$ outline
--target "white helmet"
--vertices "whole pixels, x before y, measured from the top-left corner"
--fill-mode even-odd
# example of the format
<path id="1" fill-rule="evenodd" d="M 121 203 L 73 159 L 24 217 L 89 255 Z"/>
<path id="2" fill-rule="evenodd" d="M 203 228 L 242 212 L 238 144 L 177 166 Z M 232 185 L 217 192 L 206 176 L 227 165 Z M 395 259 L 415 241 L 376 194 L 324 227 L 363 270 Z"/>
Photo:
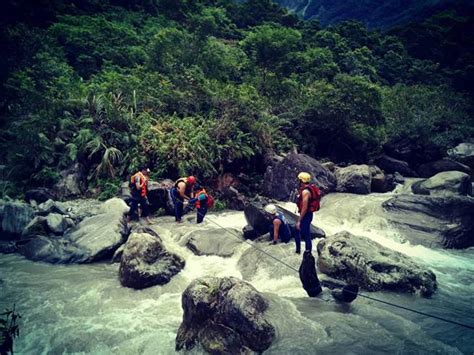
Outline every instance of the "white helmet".
<path id="1" fill-rule="evenodd" d="M 275 214 L 277 213 L 277 209 L 275 205 L 273 204 L 269 204 L 264 207 L 265 212 L 266 212 L 270 214 Z"/>

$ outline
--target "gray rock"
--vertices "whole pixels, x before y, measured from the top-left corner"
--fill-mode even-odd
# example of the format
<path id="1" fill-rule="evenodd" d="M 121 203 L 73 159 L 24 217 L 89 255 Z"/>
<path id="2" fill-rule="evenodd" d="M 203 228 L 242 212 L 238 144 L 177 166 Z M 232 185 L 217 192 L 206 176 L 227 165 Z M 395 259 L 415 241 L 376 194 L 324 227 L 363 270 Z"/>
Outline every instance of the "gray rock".
<path id="1" fill-rule="evenodd" d="M 431 162 L 420 165 L 417 170 L 420 177 L 426 178 L 430 178 L 438 173 L 448 171 L 458 171 L 463 172 L 467 174 L 471 174 L 472 172 L 471 168 L 468 166 L 453 160 L 449 159 L 443 159 Z"/>
<path id="2" fill-rule="evenodd" d="M 48 235 L 47 223 L 46 222 L 46 217 L 40 216 L 36 216 L 24 229 L 22 232 L 22 236 L 25 237 L 42 235 L 44 236 Z"/>
<path id="3" fill-rule="evenodd" d="M 386 173 L 393 173 L 397 172 L 403 175 L 403 176 L 416 177 L 417 175 L 409 166 L 407 162 L 390 157 L 386 155 L 382 156 L 375 161 L 376 165 L 382 169 Z"/>
<path id="4" fill-rule="evenodd" d="M 247 222 L 253 229 L 258 236 L 263 235 L 269 232 L 270 223 L 271 223 L 264 210 L 264 206 L 266 202 L 263 201 L 259 202 L 254 202 L 250 203 L 245 207 L 244 212 L 245 217 Z M 282 213 L 285 217 L 289 225 L 294 227 L 296 223 L 297 219 L 297 215 L 279 206 L 278 207 L 278 211 Z M 317 238 L 325 238 L 325 232 L 321 229 L 311 224 L 311 233 L 312 239 Z"/>
<path id="5" fill-rule="evenodd" d="M 371 182 L 370 191 L 373 192 L 386 193 L 384 192 L 392 191 L 395 187 L 394 176 L 390 174 L 385 175 L 381 169 L 374 165 L 370 166 L 371 178 Z"/>
<path id="6" fill-rule="evenodd" d="M 282 161 L 268 167 L 264 176 L 264 184 L 263 188 L 266 195 L 272 198 L 283 201 L 289 199 L 292 194 L 298 188 L 297 173 L 304 171 L 309 173 L 312 177 L 311 182 L 317 185 L 324 194 L 334 191 L 336 186 L 336 178 L 331 172 L 316 160 L 304 154 L 290 153 Z"/>
<path id="7" fill-rule="evenodd" d="M 85 263 L 97 261 L 112 256 L 115 251 L 120 245 L 124 243 L 129 232 L 126 221 L 125 213 L 128 213 L 129 208 L 122 199 L 114 198 L 107 201 L 100 207 L 98 215 L 86 218 L 66 233 L 64 238 L 74 244 L 81 252 L 80 258 L 75 261 Z"/>
<path id="8" fill-rule="evenodd" d="M 174 181 L 167 179 L 160 180 L 154 181 L 149 181 L 148 188 L 148 198 L 150 205 L 150 211 L 155 212 L 161 209 L 165 210 L 169 214 L 173 214 L 172 202 L 169 197 L 168 191 L 174 186 Z M 122 183 L 121 188 L 121 192 L 120 197 L 128 203 L 130 202 L 132 197 L 131 194 L 128 181 Z"/>
<path id="9" fill-rule="evenodd" d="M 63 203 L 49 199 L 45 202 L 41 203 L 38 207 L 38 214 L 42 215 L 46 215 L 52 213 L 56 213 L 64 215 L 67 214 L 67 209 L 65 205 Z"/>
<path id="10" fill-rule="evenodd" d="M 247 225 L 243 227 L 243 235 L 244 239 L 248 239 L 252 240 L 256 239 L 259 235 L 253 228 L 252 226 L 248 225 Z"/>
<path id="11" fill-rule="evenodd" d="M 430 247 L 458 248 L 459 249 L 474 246 L 474 199 L 470 197 L 459 196 L 445 197 L 419 196 L 417 195 L 398 195 L 383 203 L 383 207 L 387 211 L 386 218 L 395 226 L 401 230 L 411 243 L 416 244 L 421 244 Z"/>
<path id="12" fill-rule="evenodd" d="M 46 218 L 46 223 L 49 230 L 53 233 L 57 235 L 62 235 L 67 229 L 73 227 L 74 223 L 71 219 L 67 218 L 60 214 L 54 213 L 50 213 Z"/>
<path id="13" fill-rule="evenodd" d="M 474 143 L 462 143 L 452 149 L 448 150 L 448 156 L 454 160 L 458 161 L 469 166 L 472 169 L 474 169 Z"/>
<path id="14" fill-rule="evenodd" d="M 83 251 L 67 241 L 63 239 L 53 239 L 43 236 L 38 236 L 28 242 L 20 247 L 19 248 L 20 253 L 30 260 L 46 262 L 54 264 L 61 263 L 72 263 L 87 259 L 88 255 Z"/>
<path id="15" fill-rule="evenodd" d="M 176 351 L 184 349 L 189 350 L 195 347 L 198 343 L 209 353 L 224 354 L 228 353 L 237 354 L 255 352 L 260 353 L 269 348 L 275 337 L 275 329 L 266 318 L 264 313 L 268 306 L 268 301 L 257 291 L 250 284 L 232 277 L 226 278 L 204 277 L 193 281 L 185 290 L 182 297 L 182 304 L 184 312 L 183 321 L 179 328 L 176 340 Z"/>
<path id="16" fill-rule="evenodd" d="M 367 238 L 353 235 L 348 232 L 341 232 L 320 241 L 317 248 L 319 256 L 317 264 L 319 271 L 333 277 L 357 284 L 370 291 L 386 290 L 404 292 L 419 292 L 424 296 L 430 296 L 437 288 L 436 278 L 433 272 L 422 267 L 405 255 L 387 248 Z"/>
<path id="17" fill-rule="evenodd" d="M 69 168 L 60 172 L 61 177 L 58 183 L 54 186 L 54 190 L 56 193 L 59 199 L 62 199 L 80 196 L 86 189 L 86 170 L 79 162 Z"/>
<path id="18" fill-rule="evenodd" d="M 16 243 L 12 241 L 0 241 L 0 253 L 3 254 L 9 254 L 18 252 L 18 248 Z"/>
<path id="19" fill-rule="evenodd" d="M 437 174 L 426 180 L 421 182 L 415 188 L 411 187 L 414 193 L 420 192 L 422 194 L 428 194 L 432 196 L 446 196 L 469 195 L 472 193 L 472 187 L 470 175 L 459 171 L 445 171 Z"/>
<path id="20" fill-rule="evenodd" d="M 112 258 L 111 262 L 114 263 L 120 263 L 122 258 L 123 253 L 125 246 L 125 244 L 123 244 L 116 250 Z"/>
<path id="21" fill-rule="evenodd" d="M 15 239 L 19 237 L 22 233 L 24 229 L 30 222 L 34 217 L 34 211 L 32 207 L 28 204 L 21 202 L 7 202 L 4 206 L 3 213 L 1 229 L 2 229 L 2 233 L 0 235 L 0 239 Z"/>
<path id="22" fill-rule="evenodd" d="M 230 230 L 234 235 L 229 235 L 229 233 L 223 233 L 222 229 L 208 229 L 204 230 L 197 230 L 190 233 L 188 243 L 187 241 L 187 246 L 195 255 L 215 255 L 225 257 L 229 257 L 233 255 L 236 249 L 243 241 L 236 239 L 235 234 L 240 235 L 240 232 L 236 230 Z"/>
<path id="23" fill-rule="evenodd" d="M 335 174 L 337 182 L 337 186 L 336 190 L 339 192 L 344 192 L 360 194 L 369 194 L 371 186 L 371 173 L 368 165 L 351 165 L 344 168 L 340 168 L 336 170 Z"/>
<path id="24" fill-rule="evenodd" d="M 132 233 L 124 247 L 120 263 L 119 274 L 120 281 L 123 286 L 137 289 L 141 289 L 152 286 L 165 284 L 184 267 L 185 263 L 183 259 L 176 255 L 169 253 L 163 246 L 161 239 L 146 233 Z"/>
<path id="25" fill-rule="evenodd" d="M 314 257 L 311 252 L 303 252 L 303 258 L 301 264 L 299 268 L 299 276 L 303 286 L 309 297 L 315 297 L 322 292 L 321 284 L 317 275 Z"/>

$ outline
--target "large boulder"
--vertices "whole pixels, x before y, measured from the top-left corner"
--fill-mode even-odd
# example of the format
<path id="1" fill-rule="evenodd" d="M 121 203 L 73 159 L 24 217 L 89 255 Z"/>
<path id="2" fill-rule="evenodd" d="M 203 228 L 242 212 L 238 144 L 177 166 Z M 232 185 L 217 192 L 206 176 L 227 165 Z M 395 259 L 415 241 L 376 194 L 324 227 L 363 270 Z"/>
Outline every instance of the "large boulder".
<path id="1" fill-rule="evenodd" d="M 161 240 L 158 236 L 153 236 L 147 233 L 132 233 L 124 247 L 120 262 L 119 277 L 121 284 L 126 287 L 137 289 L 141 289 L 152 286 L 165 284 L 184 267 L 185 263 L 182 258 L 174 254 L 169 253 L 165 248 Z"/>
<path id="2" fill-rule="evenodd" d="M 375 160 L 376 165 L 380 168 L 387 173 L 393 173 L 398 172 L 404 176 L 408 176 L 410 177 L 414 176 L 416 177 L 417 175 L 410 167 L 408 163 L 404 161 L 396 159 L 386 155 L 384 155 Z"/>
<path id="3" fill-rule="evenodd" d="M 420 177 L 426 178 L 430 178 L 438 173 L 448 171 L 458 171 L 466 173 L 470 175 L 472 171 L 470 167 L 459 162 L 449 159 L 443 159 L 423 164 L 418 167 L 417 171 Z"/>
<path id="4" fill-rule="evenodd" d="M 299 272 L 299 276 L 303 286 L 309 297 L 315 297 L 322 292 L 321 284 L 317 275 L 315 261 L 314 257 L 311 252 L 306 252 L 306 250 L 303 254 L 303 258 L 300 266 L 298 272 Z"/>
<path id="5" fill-rule="evenodd" d="M 150 205 L 149 207 L 151 212 L 155 212 L 162 208 L 165 211 L 169 214 L 173 214 L 172 202 L 169 195 L 169 190 L 174 186 L 174 182 L 169 179 L 163 179 L 161 180 L 153 181 L 149 181 L 148 188 L 148 198 Z M 122 183 L 120 197 L 129 203 L 132 197 L 130 191 L 129 184 L 127 181 Z"/>
<path id="6" fill-rule="evenodd" d="M 31 239 L 25 244 L 19 246 L 19 252 L 28 259 L 35 261 L 40 261 L 54 264 L 61 263 L 72 263 L 88 259 L 88 253 L 84 250 L 78 248 L 73 244 L 64 239 L 55 239 L 44 236 L 36 236 L 35 238 Z"/>
<path id="7" fill-rule="evenodd" d="M 18 239 L 21 235 L 24 229 L 30 222 L 34 217 L 34 211 L 32 207 L 28 204 L 21 202 L 15 201 L 7 202 L 4 204 L 3 211 L 1 228 L 0 239 Z"/>
<path id="8" fill-rule="evenodd" d="M 446 248 L 466 248 L 474 245 L 474 199 L 470 197 L 459 196 L 441 197 L 410 195 L 397 195 L 389 200 L 384 202 L 383 206 L 386 211 L 386 217 L 393 225 L 402 230 L 411 243 L 424 245 L 429 247 L 438 246 Z"/>
<path id="9" fill-rule="evenodd" d="M 227 187 L 222 187 L 221 192 L 220 198 L 226 205 L 230 209 L 240 211 L 244 210 L 245 206 L 248 204 L 248 200 L 236 187 L 232 186 L 225 186 Z"/>
<path id="10" fill-rule="evenodd" d="M 356 284 L 370 291 L 386 290 L 404 292 L 420 292 L 424 297 L 433 294 L 437 287 L 436 278 L 433 272 L 422 267 L 405 255 L 387 248 L 365 237 L 356 236 L 344 231 L 328 237 L 318 243 L 317 249 L 319 256 L 317 264 L 320 271 L 332 277 Z"/>
<path id="11" fill-rule="evenodd" d="M 309 173 L 312 177 L 311 182 L 315 184 L 321 189 L 324 194 L 335 190 L 336 184 L 336 178 L 329 170 L 316 160 L 304 154 L 290 153 L 283 160 L 267 167 L 264 177 L 264 184 L 263 188 L 266 195 L 277 200 L 288 200 L 292 194 L 298 188 L 297 173 L 304 171 Z"/>
<path id="12" fill-rule="evenodd" d="M 226 278 L 204 277 L 195 280 L 187 287 L 182 296 L 182 305 L 184 312 L 183 321 L 179 328 L 176 340 L 176 351 L 184 349 L 189 350 L 193 348 L 199 343 L 206 352 L 217 354 L 238 354 L 254 352 L 261 353 L 270 347 L 275 337 L 275 329 L 265 317 L 265 311 L 268 306 L 268 301 L 250 284 L 232 277 Z"/>
<path id="13" fill-rule="evenodd" d="M 371 178 L 371 182 L 370 191 L 373 192 L 386 193 L 384 192 L 392 191 L 395 187 L 395 180 L 393 175 L 389 174 L 385 175 L 385 174 L 378 166 L 373 165 L 370 166 Z"/>
<path id="14" fill-rule="evenodd" d="M 222 229 L 207 229 L 203 230 L 196 230 L 191 232 L 186 246 L 196 255 L 215 255 L 223 257 L 229 257 L 233 255 L 236 249 L 243 241 L 236 238 L 235 235 L 240 235 L 240 232 L 236 230 L 231 230 L 227 233 L 223 233 Z M 230 235 L 231 232 L 234 235 Z"/>
<path id="15" fill-rule="evenodd" d="M 80 196 L 86 189 L 86 170 L 82 164 L 77 163 L 70 167 L 70 168 L 60 171 L 60 179 L 58 183 L 54 186 L 54 190 L 59 199 L 62 199 Z"/>
<path id="16" fill-rule="evenodd" d="M 448 156 L 452 159 L 460 162 L 467 165 L 472 169 L 474 169 L 474 143 L 462 143 L 458 145 L 455 148 L 448 150 Z"/>
<path id="17" fill-rule="evenodd" d="M 445 171 L 437 174 L 426 180 L 415 183 L 412 187 L 412 191 L 417 194 L 436 196 L 447 196 L 470 195 L 472 194 L 472 185 L 470 175 L 459 171 Z"/>
<path id="18" fill-rule="evenodd" d="M 74 261 L 85 263 L 97 261 L 112 256 L 114 252 L 119 246 L 125 242 L 129 232 L 125 215 L 129 209 L 122 199 L 114 198 L 105 202 L 100 208 L 97 215 L 86 218 L 67 232 L 64 236 L 65 239 L 71 242 L 83 252 L 77 260 Z"/>
<path id="19" fill-rule="evenodd" d="M 75 225 L 71 218 L 66 218 L 64 215 L 56 213 L 50 213 L 46 218 L 46 223 L 49 231 L 54 234 L 58 235 L 62 235 L 65 231 Z"/>
<path id="20" fill-rule="evenodd" d="M 339 192 L 345 192 L 359 194 L 369 194 L 371 191 L 371 173 L 368 165 L 350 165 L 350 166 L 342 168 L 337 169 L 335 173 L 336 178 L 337 182 L 337 186 L 336 190 Z"/>
<path id="21" fill-rule="evenodd" d="M 244 210 L 244 214 L 247 222 L 253 229 L 256 233 L 257 237 L 258 236 L 269 233 L 269 230 L 271 222 L 264 210 L 265 203 L 259 202 L 252 202 L 247 205 Z M 279 206 L 277 206 L 279 212 L 283 213 L 287 221 L 290 226 L 295 226 L 298 216 L 295 214 Z M 325 232 L 321 229 L 311 224 L 311 235 L 312 239 L 317 238 L 325 238 Z"/>

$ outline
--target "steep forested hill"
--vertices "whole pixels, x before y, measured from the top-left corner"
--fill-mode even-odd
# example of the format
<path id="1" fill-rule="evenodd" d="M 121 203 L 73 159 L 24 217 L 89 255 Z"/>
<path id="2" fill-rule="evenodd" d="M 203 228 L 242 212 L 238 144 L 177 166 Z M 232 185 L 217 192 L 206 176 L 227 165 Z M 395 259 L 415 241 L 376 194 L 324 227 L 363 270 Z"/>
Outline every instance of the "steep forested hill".
<path id="1" fill-rule="evenodd" d="M 273 153 L 285 152 L 295 146 L 301 151 L 320 159 L 350 162 L 368 162 L 379 153 L 383 144 L 400 137 L 412 139 L 438 157 L 453 145 L 474 136 L 473 99 L 472 17 L 454 11 L 441 13 L 420 24 L 401 27 L 389 33 L 368 30 L 363 24 L 351 20 L 324 29 L 315 21 L 302 21 L 269 0 L 256 0 L 240 3 L 230 0 L 107 0 L 63 0 L 45 1 L 9 0 L 2 3 L 0 77 L 0 194 L 16 195 L 33 186 L 51 186 L 61 178 L 60 171 L 78 163 L 91 191 L 100 191 L 103 197 L 114 193 L 124 178 L 142 164 L 150 165 L 154 177 L 172 177 L 192 173 L 202 178 L 209 178 L 226 171 L 243 172 L 259 183 L 267 160 Z"/>
<path id="2" fill-rule="evenodd" d="M 471 0 L 406 0 L 402 1 L 398 0 L 371 0 L 367 1 L 353 0 L 276 0 L 274 1 L 306 19 L 311 19 L 315 18 L 319 19 L 322 25 L 325 26 L 345 20 L 351 19 L 360 21 L 372 28 L 389 28 L 406 24 L 412 22 L 422 20 L 440 11 L 456 8 L 461 9 L 474 8 L 474 2 Z"/>

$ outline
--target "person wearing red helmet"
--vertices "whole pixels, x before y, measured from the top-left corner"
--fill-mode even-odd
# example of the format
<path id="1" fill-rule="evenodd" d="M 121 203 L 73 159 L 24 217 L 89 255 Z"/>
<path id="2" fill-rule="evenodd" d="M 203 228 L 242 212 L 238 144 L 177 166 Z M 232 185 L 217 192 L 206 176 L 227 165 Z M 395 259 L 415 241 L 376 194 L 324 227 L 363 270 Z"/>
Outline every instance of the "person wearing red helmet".
<path id="1" fill-rule="evenodd" d="M 178 224 L 182 222 L 183 209 L 184 205 L 184 201 L 193 198 L 193 188 L 196 183 L 196 178 L 193 176 L 189 176 L 187 177 L 178 179 L 175 183 L 174 187 L 171 190 L 171 196 L 173 201 L 175 214 L 175 219 Z"/>

